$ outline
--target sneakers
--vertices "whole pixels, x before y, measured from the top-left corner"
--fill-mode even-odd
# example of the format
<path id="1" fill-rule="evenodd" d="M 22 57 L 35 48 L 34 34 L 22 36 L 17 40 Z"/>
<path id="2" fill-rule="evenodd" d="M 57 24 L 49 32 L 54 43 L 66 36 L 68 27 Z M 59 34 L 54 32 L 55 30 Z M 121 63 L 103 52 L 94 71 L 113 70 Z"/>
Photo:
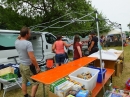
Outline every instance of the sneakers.
<path id="1" fill-rule="evenodd" d="M 31 97 L 31 96 L 27 94 L 25 95 L 23 96 L 25 97 Z"/>

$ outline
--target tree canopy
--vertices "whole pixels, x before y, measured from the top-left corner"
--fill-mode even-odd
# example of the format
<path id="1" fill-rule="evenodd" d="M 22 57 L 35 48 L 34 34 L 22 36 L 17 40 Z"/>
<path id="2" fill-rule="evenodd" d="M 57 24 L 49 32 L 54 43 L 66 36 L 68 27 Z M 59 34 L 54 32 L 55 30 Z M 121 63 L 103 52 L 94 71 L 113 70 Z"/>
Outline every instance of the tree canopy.
<path id="1" fill-rule="evenodd" d="M 127 28 L 128 26 L 130 30 L 130 22 L 128 25 L 127 23 Z"/>
<path id="2" fill-rule="evenodd" d="M 33 30 L 40 30 L 44 29 L 44 31 L 55 32 L 66 32 L 70 33 L 74 32 L 87 33 L 91 30 L 93 29 L 94 31 L 96 28 L 95 15 L 96 14 L 91 12 L 97 11 L 96 10 L 95 8 L 91 6 L 91 2 L 88 0 L 89 1 L 83 0 L 42 0 L 2 0 L 0 1 L 4 4 L 1 5 L 4 5 L 4 10 L 2 6 L 1 11 L 2 10 L 6 13 L 1 17 L 5 17 L 5 19 L 3 21 L 0 16 L 0 22 L 6 23 L 7 27 L 5 28 L 10 29 L 18 29 L 23 25 L 30 26 L 28 27 L 33 26 L 37 24 L 43 24 L 37 28 Z M 101 13 L 98 14 L 99 21 L 99 25 L 100 29 L 105 29 L 100 32 L 105 32 L 109 30 L 110 28 L 111 27 L 107 25 L 103 15 Z M 90 22 L 80 21 L 74 21 L 73 23 L 73 20 L 94 20 Z M 93 14 L 90 14 L 92 15 L 84 17 L 84 16 L 91 13 Z M 56 27 L 62 27 L 58 29 L 54 28 L 54 26 L 55 26 Z M 70 21 L 68 22 L 57 22 L 59 21 Z M 53 28 L 49 28 L 50 25 L 52 25 Z M 63 17 L 59 19 L 57 19 L 59 17 Z M 67 24 L 69 25 L 64 27 L 64 25 L 67 25 Z M 0 11 L 0 15 L 1 14 L 3 13 Z M 79 19 L 82 17 L 83 17 L 85 18 Z M 55 20 L 56 18 L 57 20 Z M 12 25 L 13 24 L 15 25 Z"/>
<path id="3" fill-rule="evenodd" d="M 22 26 L 28 26 L 36 24 L 36 20 L 32 18 L 24 16 L 22 16 L 17 13 L 13 10 L 11 9 L 13 8 L 3 8 L 1 5 L 0 7 L 0 29 L 4 29 L 17 30 L 21 29 Z"/>

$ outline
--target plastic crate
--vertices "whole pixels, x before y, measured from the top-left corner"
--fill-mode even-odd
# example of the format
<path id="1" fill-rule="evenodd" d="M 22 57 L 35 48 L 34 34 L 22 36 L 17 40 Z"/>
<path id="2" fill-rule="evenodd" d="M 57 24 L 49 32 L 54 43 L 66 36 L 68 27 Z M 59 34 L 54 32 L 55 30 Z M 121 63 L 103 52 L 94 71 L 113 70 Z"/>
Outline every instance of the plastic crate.
<path id="1" fill-rule="evenodd" d="M 0 78 L 7 80 L 9 80 L 13 78 L 17 78 L 17 75 L 12 73 L 7 73 L 9 74 L 6 74 L 2 76 L 0 76 Z"/>
<path id="2" fill-rule="evenodd" d="M 82 67 L 80 68 L 69 75 L 69 76 L 71 79 L 76 81 L 80 83 L 85 86 L 85 88 L 91 91 L 92 90 L 93 90 L 96 85 L 98 75 L 99 71 L 99 70 L 86 67 Z M 93 75 L 92 76 L 89 80 L 82 79 L 77 77 L 78 74 L 82 74 L 84 72 L 89 72 Z"/>
<path id="3" fill-rule="evenodd" d="M 53 68 L 54 63 L 52 62 L 55 60 L 51 59 L 47 59 L 47 60 L 46 64 L 47 68 Z"/>
<path id="4" fill-rule="evenodd" d="M 101 72 L 101 68 L 96 67 L 92 66 L 89 66 L 89 68 L 98 69 L 99 71 L 97 81 L 98 83 L 102 83 L 102 82 L 105 77 L 106 69 L 104 67 Z M 102 80 L 102 76 L 103 74 L 103 78 Z"/>
<path id="5" fill-rule="evenodd" d="M 2 76 L 10 73 L 14 73 L 14 68 L 12 67 L 6 67 L 8 68 L 1 69 L 0 72 L 0 76 Z"/>
<path id="6" fill-rule="evenodd" d="M 101 69 L 102 68 L 95 68 L 99 70 L 101 71 L 99 72 L 98 75 L 97 82 L 99 83 L 103 83 L 102 82 L 105 77 L 106 69 L 102 69 L 102 72 Z M 103 79 L 102 77 L 103 74 Z"/>

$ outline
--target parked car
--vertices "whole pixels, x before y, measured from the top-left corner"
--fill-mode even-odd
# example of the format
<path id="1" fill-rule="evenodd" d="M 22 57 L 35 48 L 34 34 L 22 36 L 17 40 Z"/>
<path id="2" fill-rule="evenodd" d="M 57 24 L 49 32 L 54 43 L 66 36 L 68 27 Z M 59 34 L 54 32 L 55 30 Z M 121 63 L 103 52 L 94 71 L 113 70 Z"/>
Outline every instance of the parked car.
<path id="1" fill-rule="evenodd" d="M 44 64 L 46 63 L 46 59 L 53 58 L 55 55 L 56 54 L 52 52 L 52 44 L 56 41 L 56 37 L 51 33 L 47 32 L 33 32 L 35 31 L 31 32 L 31 36 L 29 40 L 30 41 L 31 41 L 33 46 L 34 52 L 34 53 L 39 64 L 40 65 Z M 1 64 L 12 63 L 16 63 L 16 61 L 19 62 L 18 54 L 15 48 L 15 41 L 17 38 L 20 32 L 19 31 L 11 30 L 0 30 L 0 62 Z"/>

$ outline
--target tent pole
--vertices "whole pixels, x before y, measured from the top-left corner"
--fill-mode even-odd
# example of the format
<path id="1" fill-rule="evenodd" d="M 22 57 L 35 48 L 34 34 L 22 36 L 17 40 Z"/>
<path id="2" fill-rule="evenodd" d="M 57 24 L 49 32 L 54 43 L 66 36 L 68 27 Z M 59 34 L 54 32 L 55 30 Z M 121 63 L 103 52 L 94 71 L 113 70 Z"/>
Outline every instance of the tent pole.
<path id="1" fill-rule="evenodd" d="M 122 28 L 121 24 L 119 24 L 119 28 L 121 31 L 121 33 L 122 45 L 123 57 L 123 68 L 125 64 L 124 59 L 124 52 L 123 39 L 123 35 Z M 122 70 L 123 70 L 123 69 L 122 68 Z"/>
<path id="2" fill-rule="evenodd" d="M 119 27 L 121 31 L 121 35 L 122 43 L 122 51 L 124 51 L 123 42 L 123 36 L 121 24 L 119 24 Z"/>
<path id="3" fill-rule="evenodd" d="M 101 48 L 99 47 L 100 45 L 100 40 L 99 29 L 99 25 L 98 21 L 99 23 L 98 17 L 98 13 L 99 12 L 95 11 L 96 15 L 96 24 L 97 28 L 98 40 L 98 45 L 100 57 L 100 63 L 101 73 L 102 71 L 102 67 L 103 69 L 102 65 L 102 61 Z M 103 86 L 103 91 L 105 95 L 105 93 L 104 82 L 103 84 L 102 82 Z M 102 81 L 103 79 L 103 73 L 102 75 Z M 106 95 L 102 96 L 104 97 Z"/>

